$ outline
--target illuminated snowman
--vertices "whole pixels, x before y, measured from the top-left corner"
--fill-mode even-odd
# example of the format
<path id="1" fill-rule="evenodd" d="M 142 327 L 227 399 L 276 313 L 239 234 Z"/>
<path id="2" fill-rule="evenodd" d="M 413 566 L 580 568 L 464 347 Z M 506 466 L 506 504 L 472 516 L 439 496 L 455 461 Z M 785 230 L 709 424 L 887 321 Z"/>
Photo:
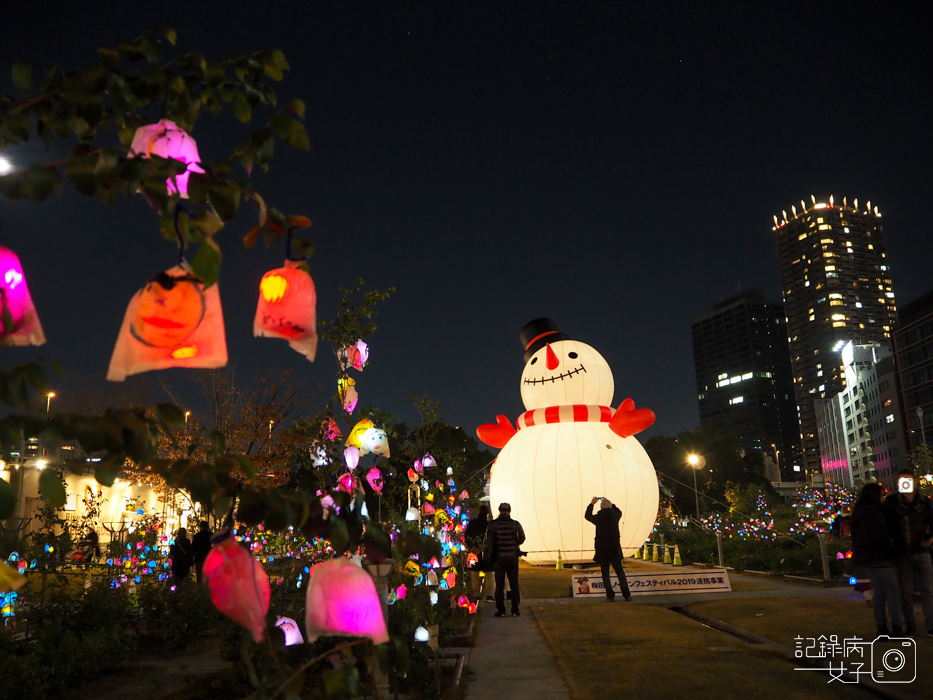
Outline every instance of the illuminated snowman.
<path id="1" fill-rule="evenodd" d="M 476 433 L 485 444 L 502 448 L 491 471 L 490 497 L 493 508 L 503 501 L 512 504 L 512 516 L 521 523 L 527 538 L 522 548 L 531 564 L 555 563 L 559 551 L 567 563 L 592 561 L 595 528 L 583 518 L 585 509 L 593 496 L 604 496 L 621 509 L 620 533 L 624 556 L 629 556 L 645 542 L 655 523 L 659 500 L 658 482 L 653 465 L 641 444 L 632 436 L 654 423 L 654 413 L 647 409 L 636 409 L 632 400 L 627 398 L 616 410 L 610 408 L 614 387 L 613 375 L 606 361 L 595 349 L 558 331 L 553 321 L 545 318 L 529 322 L 521 332 L 525 363 L 520 389 L 526 412 L 517 418 L 517 432 L 504 415 L 497 416 L 497 424 L 483 424 Z"/>

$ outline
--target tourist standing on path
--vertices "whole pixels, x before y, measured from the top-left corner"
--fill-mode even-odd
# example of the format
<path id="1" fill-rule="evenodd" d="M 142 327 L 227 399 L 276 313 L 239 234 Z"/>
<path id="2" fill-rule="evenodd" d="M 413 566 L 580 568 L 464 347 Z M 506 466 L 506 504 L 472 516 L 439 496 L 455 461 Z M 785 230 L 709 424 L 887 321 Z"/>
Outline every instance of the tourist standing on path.
<path id="1" fill-rule="evenodd" d="M 504 588 L 506 576 L 511 590 L 511 616 L 520 616 L 520 595 L 518 578 L 520 546 L 525 540 L 525 534 L 520 523 L 511 518 L 511 506 L 507 503 L 501 503 L 498 508 L 500 515 L 487 526 L 484 549 L 485 558 L 492 563 L 495 577 L 495 599 L 497 610 L 495 617 L 502 617 L 506 616 Z"/>
<path id="2" fill-rule="evenodd" d="M 484 503 L 476 514 L 469 522 L 464 531 L 464 538 L 470 553 L 475 554 L 477 558 L 477 563 L 467 567 L 471 577 L 471 594 L 475 602 L 479 599 L 481 592 L 481 583 L 480 572 L 492 572 L 492 566 L 486 559 L 484 555 L 484 543 L 489 521 L 490 511 L 488 505 Z"/>
<path id="3" fill-rule="evenodd" d="M 933 541 L 933 504 L 928 496 L 917 493 L 915 476 L 911 470 L 905 469 L 899 472 L 897 480 L 898 493 L 889 496 L 883 505 L 894 528 L 894 538 L 898 556 L 897 565 L 906 635 L 916 634 L 916 625 L 913 600 L 914 590 L 919 591 L 927 633 L 933 636 L 933 562 L 930 548 Z"/>
<path id="4" fill-rule="evenodd" d="M 175 584 L 178 584 L 186 578 L 190 570 L 192 553 L 191 547 L 191 543 L 187 536 L 187 532 L 185 528 L 179 528 L 174 538 L 174 542 L 170 547 L 171 568 Z"/>
<path id="5" fill-rule="evenodd" d="M 622 516 L 620 509 L 611 503 L 608 499 L 593 497 L 585 512 L 585 518 L 596 526 L 594 561 L 600 564 L 606 596 L 609 602 L 614 602 L 615 592 L 612 587 L 609 570 L 610 565 L 616 574 L 621 592 L 626 602 L 632 600 L 626 577 L 622 564 L 622 551 L 620 543 L 619 523 Z M 600 510 L 595 516 L 593 512 L 596 502 L 600 502 Z"/>
<path id="6" fill-rule="evenodd" d="M 204 562 L 211 548 L 211 540 L 212 534 L 209 528 L 209 523 L 202 519 L 199 523 L 199 530 L 192 538 L 192 556 L 195 569 L 196 579 L 199 584 L 202 580 L 202 572 Z"/>
<path id="7" fill-rule="evenodd" d="M 853 555 L 852 560 L 853 566 L 864 567 L 868 572 L 873 595 L 873 609 L 878 635 L 902 636 L 903 632 L 902 604 L 900 587 L 898 581 L 897 558 L 893 530 L 883 506 L 885 489 L 878 483 L 867 483 L 863 488 L 855 505 L 850 519 Z M 890 631 L 887 622 L 886 608 L 891 620 Z"/>

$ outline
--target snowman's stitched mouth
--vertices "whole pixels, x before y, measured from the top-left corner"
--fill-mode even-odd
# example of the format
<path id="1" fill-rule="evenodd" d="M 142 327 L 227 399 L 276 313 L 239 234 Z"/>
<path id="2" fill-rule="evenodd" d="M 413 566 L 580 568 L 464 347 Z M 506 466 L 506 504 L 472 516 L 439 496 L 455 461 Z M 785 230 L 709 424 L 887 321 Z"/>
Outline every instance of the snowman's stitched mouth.
<path id="1" fill-rule="evenodd" d="M 523 383 L 528 384 L 535 385 L 539 383 L 543 384 L 549 382 L 553 383 L 558 380 L 563 380 L 567 378 L 570 378 L 579 373 L 587 373 L 582 363 L 580 366 L 565 373 L 556 376 L 540 378 L 541 379 L 525 379 Z"/>

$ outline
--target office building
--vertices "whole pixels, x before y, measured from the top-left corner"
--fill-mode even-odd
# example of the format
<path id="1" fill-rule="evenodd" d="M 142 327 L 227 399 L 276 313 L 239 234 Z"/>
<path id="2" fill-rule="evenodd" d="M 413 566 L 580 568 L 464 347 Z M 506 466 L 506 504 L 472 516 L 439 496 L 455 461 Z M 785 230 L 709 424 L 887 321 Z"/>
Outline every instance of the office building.
<path id="1" fill-rule="evenodd" d="M 919 445 L 933 439 L 933 290 L 900 309 L 898 321 L 894 334 L 895 352 L 898 370 L 899 389 L 903 400 L 904 419 L 907 426 L 907 450 L 913 450 Z"/>
<path id="2" fill-rule="evenodd" d="M 856 345 L 889 344 L 896 315 L 896 305 L 881 227 L 881 213 L 869 203 L 860 207 L 858 200 L 836 204 L 832 195 L 827 202 L 818 202 L 811 195 L 811 203 L 800 201 L 800 210 L 795 206 L 774 219 L 790 350 L 805 466 L 811 476 L 820 471 L 820 453 L 817 434 L 815 402 L 837 396 L 845 387 L 845 374 L 839 351 L 850 340 Z"/>
<path id="3" fill-rule="evenodd" d="M 736 429 L 742 447 L 747 451 L 762 451 L 773 459 L 780 472 L 780 481 L 794 481 L 800 471 L 799 432 L 783 307 L 780 303 L 765 301 L 761 289 L 754 289 L 714 305 L 712 313 L 692 325 L 693 348 L 701 426 L 731 425 Z"/>

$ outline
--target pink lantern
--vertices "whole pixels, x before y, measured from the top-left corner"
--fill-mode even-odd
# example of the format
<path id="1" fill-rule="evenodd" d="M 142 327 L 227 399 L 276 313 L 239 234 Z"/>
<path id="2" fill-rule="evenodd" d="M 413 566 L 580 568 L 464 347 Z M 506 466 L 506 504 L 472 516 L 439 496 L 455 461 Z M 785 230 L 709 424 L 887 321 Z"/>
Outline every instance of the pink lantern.
<path id="1" fill-rule="evenodd" d="M 456 570 L 452 567 L 445 570 L 444 575 L 444 580 L 447 584 L 449 588 L 453 588 L 456 584 Z"/>
<path id="2" fill-rule="evenodd" d="M 434 457 L 429 452 L 423 456 L 422 461 L 424 467 L 428 468 L 436 466 L 436 461 Z"/>
<path id="3" fill-rule="evenodd" d="M 146 158 L 153 154 L 165 158 L 177 160 L 188 165 L 186 171 L 165 182 L 170 195 L 177 193 L 184 199 L 188 198 L 187 188 L 190 172 L 203 173 L 204 169 L 200 167 L 200 157 L 195 139 L 171 121 L 162 119 L 158 123 L 139 128 L 135 133 L 130 148 L 130 156 Z"/>
<path id="4" fill-rule="evenodd" d="M 380 470 L 376 467 L 372 467 L 368 472 L 366 478 L 370 485 L 376 493 L 382 493 L 383 487 L 383 479 Z"/>
<path id="5" fill-rule="evenodd" d="M 338 391 L 344 408 L 347 413 L 352 414 L 355 409 L 359 399 L 358 394 L 355 388 L 355 380 L 348 377 L 342 377 L 338 382 Z"/>
<path id="6" fill-rule="evenodd" d="M 195 368 L 214 368 L 227 365 L 227 353 L 223 315 L 217 283 L 206 289 L 204 284 L 194 276 L 190 268 L 184 263 L 154 277 L 130 300 L 114 349 L 107 375 L 109 381 L 123 381 L 127 376 L 152 370 L 174 367 Z"/>
<path id="7" fill-rule="evenodd" d="M 339 489 L 348 493 L 352 492 L 353 484 L 354 480 L 353 475 L 348 472 L 338 477 L 338 489 Z"/>
<path id="8" fill-rule="evenodd" d="M 0 345 L 5 346 L 41 345 L 45 343 L 45 337 L 29 292 L 22 267 L 18 257 L 14 252 L 0 245 L 0 309 L 4 317 L 8 317 L 12 324 L 8 329 L 6 324 L 0 324 Z"/>
<path id="9" fill-rule="evenodd" d="M 349 559 L 338 557 L 322 563 L 313 570 L 308 584 L 305 627 L 309 643 L 314 643 L 320 636 L 331 635 L 369 637 L 376 645 L 388 642 L 389 638 L 380 600 L 372 577 L 358 565 Z"/>
<path id="10" fill-rule="evenodd" d="M 255 642 L 260 643 L 265 626 L 265 618 L 270 602 L 270 585 L 263 568 L 253 555 L 239 545 L 233 537 L 228 536 L 212 547 L 203 565 L 203 573 L 208 586 L 213 604 L 224 614 L 251 632 Z"/>
<path id="11" fill-rule="evenodd" d="M 323 434 L 328 440 L 333 441 L 342 438 L 342 434 L 333 417 L 328 417 L 322 424 L 322 430 Z"/>
<path id="12" fill-rule="evenodd" d="M 469 499 L 469 495 L 467 491 L 463 490 L 460 495 L 459 498 L 462 500 L 467 500 Z"/>
<path id="13" fill-rule="evenodd" d="M 299 628 L 295 620 L 285 617 L 280 617 L 276 622 L 276 627 L 282 630 L 285 636 L 285 646 L 289 646 L 302 644 L 304 641 Z"/>
<path id="14" fill-rule="evenodd" d="M 292 349 L 304 355 L 311 361 L 315 359 L 317 345 L 316 324 L 316 290 L 311 276 L 300 267 L 301 262 L 286 260 L 283 267 L 265 273 L 260 283 L 260 293 L 254 320 L 254 336 L 286 339 Z"/>
<path id="15" fill-rule="evenodd" d="M 407 595 L 407 588 L 405 584 L 401 584 L 398 588 L 396 592 L 396 600 L 404 600 Z"/>
<path id="16" fill-rule="evenodd" d="M 368 362 L 369 353 L 367 344 L 360 338 L 354 345 L 344 348 L 342 352 L 343 357 L 342 362 L 345 358 L 345 365 L 361 371 Z"/>
<path id="17" fill-rule="evenodd" d="M 360 457 L 360 450 L 356 447 L 347 447 L 344 452 L 344 456 L 348 469 L 352 471 L 358 466 Z"/>

